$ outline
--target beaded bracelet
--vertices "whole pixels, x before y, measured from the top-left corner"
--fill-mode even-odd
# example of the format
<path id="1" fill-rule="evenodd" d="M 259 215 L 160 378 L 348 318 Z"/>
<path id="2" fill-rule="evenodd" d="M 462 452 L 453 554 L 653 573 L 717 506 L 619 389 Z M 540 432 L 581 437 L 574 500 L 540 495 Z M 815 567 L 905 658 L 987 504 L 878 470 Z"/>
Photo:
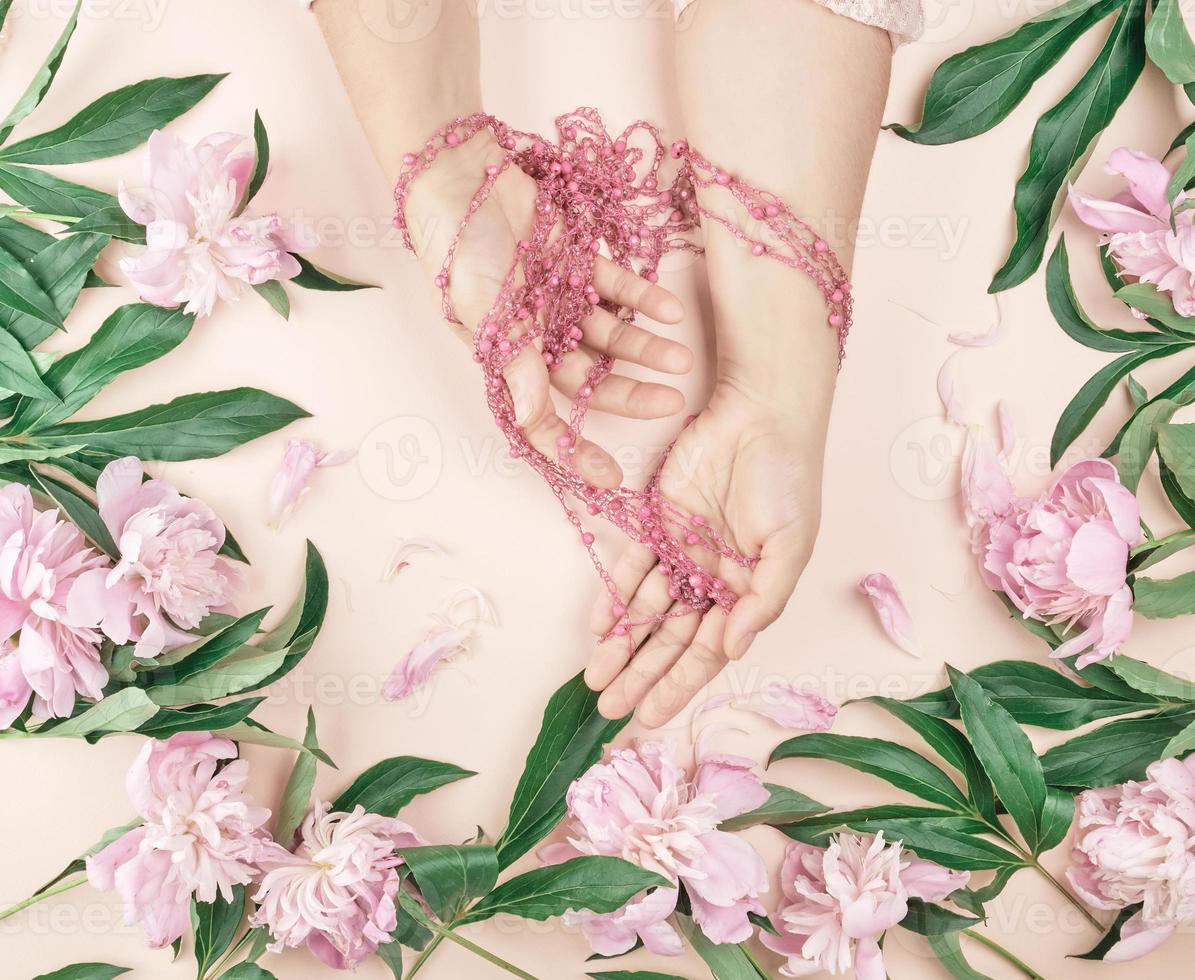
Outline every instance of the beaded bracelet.
<path id="1" fill-rule="evenodd" d="M 655 283 L 660 259 L 670 251 L 702 251 L 686 237 L 705 219 L 718 222 L 758 256 L 776 260 L 809 276 L 826 299 L 828 324 L 838 332 L 840 368 L 852 310 L 851 285 L 830 245 L 776 195 L 757 189 L 715 166 L 681 140 L 671 144 L 671 154 L 680 164 L 670 185 L 660 186 L 660 167 L 667 153 L 656 127 L 639 120 L 612 138 L 595 109 L 583 108 L 556 119 L 557 141 L 518 131 L 484 112 L 454 119 L 434 133 L 419 151 L 406 154 L 395 189 L 396 223 L 408 248 L 415 251 L 404 213 L 411 184 L 446 150 L 461 146 L 486 129 L 506 152 L 501 162 L 487 167 L 434 278 L 446 320 L 459 324 L 449 294 L 453 261 L 464 231 L 506 169 L 515 165 L 537 182 L 534 229 L 519 245 L 492 307 L 474 329 L 474 358 L 483 370 L 487 403 L 515 458 L 523 459 L 545 480 L 576 530 L 609 594 L 616 623 L 607 635 L 630 636 L 633 628 L 718 605 L 728 612 L 739 598 L 722 579 L 710 573 L 690 552 L 709 551 L 749 570 L 759 559 L 731 548 L 703 515 L 687 513 L 666 499 L 659 486 L 667 450 L 644 489 L 594 487 L 578 474 L 572 460 L 594 390 L 611 371 L 613 358 L 599 355 L 573 400 L 567 435 L 560 437 L 555 459 L 534 448 L 517 420 L 503 369 L 538 339 L 547 370 L 556 370 L 583 338 L 582 321 L 598 306 L 631 323 L 635 314 L 601 299 L 593 285 L 594 260 L 604 246 L 614 263 Z M 625 602 L 597 555 L 579 508 L 614 525 L 628 538 L 649 548 L 658 557 L 658 570 L 669 577 L 669 593 L 679 608 L 632 623 Z M 717 187 L 724 189 L 775 237 L 772 246 L 754 237 L 729 218 L 701 205 L 696 190 Z M 648 148 L 634 144 L 646 136 Z"/>

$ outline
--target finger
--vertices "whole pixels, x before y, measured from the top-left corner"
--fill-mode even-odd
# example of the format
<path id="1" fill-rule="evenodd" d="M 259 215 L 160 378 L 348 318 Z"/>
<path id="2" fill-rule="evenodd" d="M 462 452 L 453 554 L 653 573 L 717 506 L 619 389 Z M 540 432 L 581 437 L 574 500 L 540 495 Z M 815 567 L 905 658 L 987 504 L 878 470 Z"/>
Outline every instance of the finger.
<path id="1" fill-rule="evenodd" d="M 667 613 L 673 602 L 669 589 L 669 579 L 666 575 L 652 573 L 647 576 L 628 605 L 627 617 L 633 625 L 626 635 L 613 635 L 598 644 L 586 672 L 587 684 L 594 690 L 603 690 L 618 678 L 635 655 L 634 651 L 657 625 L 657 619 Z"/>
<path id="2" fill-rule="evenodd" d="M 514 405 L 516 418 L 533 447 L 553 460 L 558 457 L 562 439 L 570 438 L 568 427 L 557 414 L 550 395 L 547 369 L 535 347 L 527 347 L 505 369 L 504 374 Z M 571 458 L 579 474 L 595 486 L 612 489 L 621 485 L 622 473 L 614 458 L 594 443 L 582 437 L 573 448 Z"/>
<path id="3" fill-rule="evenodd" d="M 674 294 L 601 256 L 595 259 L 593 274 L 593 286 L 597 293 L 605 299 L 624 307 L 640 311 L 656 321 L 666 323 L 679 323 L 684 314 L 683 304 Z"/>
<path id="4" fill-rule="evenodd" d="M 668 675 L 673 665 L 689 651 L 661 645 L 647 656 L 639 654 L 599 698 L 598 711 L 608 719 L 621 718 L 636 708 L 659 682 Z M 725 620 L 725 616 L 719 607 L 714 607 L 704 615 L 688 650 L 707 648 L 711 651 L 720 648 Z M 678 689 L 671 689 L 664 693 L 670 706 L 676 698 L 684 696 L 686 701 L 676 707 L 677 712 L 695 691 L 687 693 Z"/>
<path id="5" fill-rule="evenodd" d="M 657 556 L 647 547 L 633 542 L 620 556 L 610 572 L 610 578 L 618 597 L 618 602 L 625 604 L 625 600 L 635 595 L 644 579 L 657 563 Z M 591 617 L 590 629 L 596 636 L 602 636 L 614 626 L 617 620 L 613 611 L 614 599 L 604 593 L 594 605 Z"/>
<path id="6" fill-rule="evenodd" d="M 678 389 L 662 384 L 634 380 L 622 375 L 610 374 L 603 379 L 594 387 L 589 406 L 595 410 L 637 419 L 655 419 L 677 414 L 684 408 L 684 396 Z M 575 398 L 582 385 L 588 384 L 589 373 L 595 360 L 587 351 L 578 349 L 565 357 L 562 363 L 551 375 L 551 384 L 568 397 Z"/>
<path id="7" fill-rule="evenodd" d="M 741 595 L 728 616 L 724 639 L 724 652 L 729 659 L 737 660 L 745 655 L 757 633 L 777 619 L 785 607 L 795 588 L 801 573 L 809 557 L 794 536 L 774 536 L 765 542 L 759 561 L 752 573 L 749 591 Z"/>
<path id="8" fill-rule="evenodd" d="M 692 351 L 686 346 L 631 323 L 603 309 L 597 308 L 582 323 L 585 343 L 592 349 L 616 359 L 639 364 L 650 369 L 673 374 L 683 374 L 690 370 L 694 361 Z"/>
<path id="9" fill-rule="evenodd" d="M 657 728 L 672 720 L 728 663 L 721 631 L 728 620 L 720 607 L 715 607 L 706 614 L 701 629 L 689 647 L 675 661 L 667 673 L 645 697 L 637 713 L 638 720 L 648 728 Z"/>

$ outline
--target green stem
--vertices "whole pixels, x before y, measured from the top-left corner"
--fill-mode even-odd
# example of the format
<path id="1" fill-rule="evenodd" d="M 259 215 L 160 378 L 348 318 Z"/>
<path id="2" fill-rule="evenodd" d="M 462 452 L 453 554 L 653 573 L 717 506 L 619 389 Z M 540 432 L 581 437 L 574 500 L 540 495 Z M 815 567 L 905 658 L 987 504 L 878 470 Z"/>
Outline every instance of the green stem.
<path id="1" fill-rule="evenodd" d="M 1184 529 L 1165 536 L 1161 538 L 1148 538 L 1140 544 L 1132 548 L 1129 553 L 1130 557 L 1134 557 L 1144 552 L 1149 552 L 1165 546 L 1169 544 L 1192 536 L 1195 532 L 1190 529 Z"/>
<path id="2" fill-rule="evenodd" d="M 762 980 L 771 980 L 770 974 L 765 969 L 745 943 L 738 945 L 745 957 Z"/>
<path id="3" fill-rule="evenodd" d="M 997 822 L 993 823 L 973 810 L 973 815 L 988 827 L 991 832 L 1009 844 L 1026 863 L 1026 865 L 1033 868 L 1079 912 L 1097 931 L 1104 933 L 1105 927 L 1062 883 L 1043 867 L 1037 858 L 1025 848 Z"/>
<path id="4" fill-rule="evenodd" d="M 990 938 L 972 929 L 965 929 L 963 934 L 985 946 L 1003 958 L 1012 965 L 1023 972 L 1031 980 L 1044 980 L 1046 979 L 1014 954 Z"/>
<path id="5" fill-rule="evenodd" d="M 249 928 L 240 938 L 211 968 L 210 975 L 218 980 L 225 971 L 225 969 L 231 958 L 235 956 L 244 946 L 253 934 L 254 928 Z M 208 973 L 203 974 L 197 980 L 204 980 Z"/>
<path id="6" fill-rule="evenodd" d="M 409 980 L 420 970 L 443 940 L 444 936 L 436 935 L 420 954 L 406 974 L 406 980 Z"/>
<path id="7" fill-rule="evenodd" d="M 88 882 L 85 874 L 77 878 L 67 879 L 40 892 L 21 902 L 0 911 L 0 921 L 46 899 L 77 887 Z"/>
<path id="8" fill-rule="evenodd" d="M 418 901 L 406 894 L 400 893 L 399 899 L 402 908 L 424 927 L 433 933 L 437 940 L 447 940 L 460 946 L 482 959 L 523 980 L 538 980 L 540 979 L 459 935 L 454 930 L 455 923 L 441 924 L 426 915 Z M 439 943 L 432 943 L 417 962 L 416 967 L 427 960 L 434 945 Z M 414 973 L 414 969 L 407 975 L 408 979 Z"/>

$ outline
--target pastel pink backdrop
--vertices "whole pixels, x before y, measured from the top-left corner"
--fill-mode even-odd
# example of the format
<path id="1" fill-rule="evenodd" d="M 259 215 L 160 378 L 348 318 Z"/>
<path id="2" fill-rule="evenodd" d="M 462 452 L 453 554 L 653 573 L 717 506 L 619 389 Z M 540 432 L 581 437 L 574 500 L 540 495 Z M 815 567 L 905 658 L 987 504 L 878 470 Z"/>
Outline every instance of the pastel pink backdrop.
<path id="1" fill-rule="evenodd" d="M 318 791 L 333 796 L 352 774 L 386 755 L 423 754 L 477 770 L 479 776 L 416 801 L 403 815 L 433 841 L 463 841 L 480 825 L 497 832 L 548 694 L 583 665 L 591 647 L 585 626 L 596 579 L 546 489 L 507 460 L 483 405 L 474 366 L 445 328 L 390 225 L 390 191 L 356 123 L 314 22 L 296 0 L 90 0 L 60 76 L 32 127 L 55 126 L 100 92 L 150 75 L 231 71 L 213 95 L 171 129 L 192 140 L 216 130 L 250 131 L 255 106 L 269 125 L 275 163 L 259 204 L 314 221 L 326 240 L 315 260 L 384 289 L 342 296 L 291 290 L 295 312 L 286 324 L 254 296 L 202 323 L 180 350 L 105 391 L 86 411 L 107 414 L 203 388 L 254 384 L 296 400 L 315 416 L 218 460 L 157 468 L 225 516 L 254 562 L 246 604 L 287 603 L 298 585 L 305 537 L 318 543 L 331 571 L 332 599 L 324 634 L 295 677 L 277 686 L 261 717 L 274 728 L 299 733 L 308 704 L 316 703 L 322 742 L 341 770 L 321 769 Z M 1010 239 L 1009 199 L 1034 119 L 1080 71 L 1100 41 L 1095 31 L 997 132 L 955 147 L 919 148 L 882 133 L 856 259 L 857 319 L 835 409 L 822 533 L 816 555 L 785 615 L 712 690 L 750 689 L 771 676 L 818 685 L 837 702 L 875 692 L 908 697 L 939 684 L 943 661 L 966 669 L 1002 657 L 1042 658 L 1043 648 L 1010 622 L 976 577 L 955 492 L 961 435 L 941 423 L 934 377 L 952 348 L 946 333 L 993 323 L 997 306 L 984 290 Z M 675 135 L 678 116 L 671 80 L 671 13 L 663 0 L 546 0 L 538 4 L 482 4 L 490 108 L 525 128 L 547 128 L 554 113 L 596 102 L 614 126 L 645 116 Z M 138 741 L 115 737 L 93 747 L 74 741 L 2 742 L 2 903 L 23 897 L 106 829 L 129 819 L 122 779 Z M 971 421 L 992 426 L 998 398 L 1015 406 L 1017 478 L 1034 491 L 1047 479 L 1049 435 L 1062 405 L 1106 357 L 1076 346 L 1054 326 L 1037 278 L 1000 299 L 1008 333 L 996 347 L 963 352 L 959 372 Z M 193 961 L 145 949 L 138 932 L 120 924 L 115 897 L 84 889 L 0 924 L 2 975 L 20 979 L 86 959 L 133 966 L 133 977 L 193 977 Z M 1097 938 L 1032 873 L 1022 873 L 995 907 L 988 931 L 1049 976 L 1116 979 L 1168 975 L 1188 964 L 1195 943 L 1182 935 L 1142 964 L 1107 966 L 1065 959 Z M 461 582 L 484 589 L 502 619 L 412 704 L 386 704 L 378 696 L 384 676 Z M 933 2 L 926 41 L 898 52 L 887 120 L 913 119 L 928 72 L 948 53 L 1003 32 L 1042 5 Z M 469 935 L 544 979 L 575 980 L 586 973 L 584 939 L 559 925 L 491 921 Z M 267 484 L 289 437 L 359 451 L 355 463 L 317 472 L 312 492 L 280 533 L 266 527 Z M 0 71 L 0 105 L 14 99 L 69 13 L 67 0 L 17 0 Z M 1165 81 L 1150 73 L 1094 156 L 1123 143 L 1161 152 L 1182 122 Z M 768 775 L 837 806 L 902 799 L 898 792 L 825 763 L 784 762 Z M 927 655 L 915 661 L 886 641 L 854 583 L 880 569 L 901 584 Z M 662 280 L 686 299 L 692 314 L 679 331 L 707 355 L 684 386 L 695 410 L 705 389 L 709 326 L 696 265 L 669 266 Z M 1128 651 L 1179 672 L 1195 663 L 1195 645 L 1184 622 L 1140 623 Z M 1081 294 L 1095 314 L 1116 313 L 1103 296 L 1086 231 L 1064 215 Z M 945 977 L 920 940 L 895 930 L 885 948 L 893 978 Z M 134 298 L 123 289 L 88 291 L 59 344 L 75 347 L 111 308 Z M 286 753 L 249 748 L 259 802 L 275 807 L 292 760 Z M 396 581 L 382 582 L 383 565 L 400 536 L 431 536 L 450 554 L 420 559 Z M 786 733 L 745 714 L 721 738 L 761 760 Z M 430 980 L 499 977 L 492 967 L 446 945 L 423 974 Z M 678 422 L 630 428 L 594 419 L 591 431 L 628 448 L 666 444 Z M 138 152 L 74 171 L 100 187 L 140 175 Z M 842 711 L 839 731 L 903 737 L 878 711 L 859 705 Z M 267 961 L 280 980 L 307 980 L 328 972 L 302 951 Z M 636 955 L 621 966 L 706 977 L 696 959 L 665 963 Z M 1117 420 L 1112 409 L 1080 443 L 1097 452 Z M 972 944 L 974 965 L 1001 978 L 1013 972 Z M 783 840 L 764 828 L 751 836 L 776 864 Z M 1084 186 L 1104 192 L 1114 184 L 1093 166 Z M 380 962 L 365 963 L 358 976 L 379 980 L 389 975 Z M 1164 512 L 1148 478 L 1145 515 Z M 1152 389 L 1172 366 L 1141 373 Z M 600 542 L 612 558 L 619 543 L 602 534 Z"/>

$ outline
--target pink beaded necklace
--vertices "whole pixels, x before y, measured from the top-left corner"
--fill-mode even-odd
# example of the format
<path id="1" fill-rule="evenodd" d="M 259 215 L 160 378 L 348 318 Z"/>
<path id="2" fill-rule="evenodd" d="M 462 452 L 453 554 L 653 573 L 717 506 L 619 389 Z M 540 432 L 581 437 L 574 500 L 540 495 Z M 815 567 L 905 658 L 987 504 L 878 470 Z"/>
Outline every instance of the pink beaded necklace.
<path id="1" fill-rule="evenodd" d="M 548 370 L 555 370 L 583 338 L 581 323 L 597 305 L 629 321 L 634 315 L 602 300 L 593 287 L 593 261 L 604 245 L 613 262 L 655 283 L 659 260 L 670 250 L 702 251 L 684 236 L 706 219 L 718 222 L 759 256 L 769 257 L 808 275 L 827 299 L 829 325 L 838 331 L 840 367 L 851 319 L 851 290 L 841 264 L 827 242 L 775 195 L 752 187 L 715 166 L 681 140 L 670 145 L 679 167 L 670 187 L 660 188 L 659 170 L 666 153 L 657 128 L 639 120 L 612 139 L 595 109 L 582 108 L 556 119 L 557 142 L 517 131 L 484 112 L 454 119 L 431 136 L 418 153 L 406 153 L 395 190 L 396 223 L 408 248 L 415 251 L 404 216 L 410 185 L 433 164 L 441 151 L 462 145 L 487 128 L 506 152 L 501 164 L 488 166 L 433 281 L 441 293 L 443 316 L 458 324 L 448 292 L 454 257 L 464 231 L 507 167 L 517 166 L 537 182 L 534 224 L 530 238 L 520 242 L 493 306 L 474 330 L 474 358 L 482 367 L 488 404 L 515 457 L 525 460 L 547 483 L 578 533 L 609 593 L 616 622 L 610 634 L 629 637 L 632 628 L 717 605 L 728 611 L 739 598 L 723 581 L 707 571 L 686 549 L 705 549 L 748 569 L 759 560 L 732 549 L 702 515 L 686 513 L 666 499 L 658 486 L 667 451 L 643 490 L 596 488 L 577 474 L 572 458 L 594 390 L 613 368 L 611 357 L 599 355 L 573 402 L 568 427 L 553 459 L 532 446 L 518 422 L 502 371 L 538 337 Z M 632 623 L 623 598 L 595 552 L 594 540 L 573 500 L 590 516 L 603 518 L 658 556 L 658 570 L 669 577 L 669 593 L 679 610 Z M 722 187 L 756 220 L 764 223 L 781 245 L 772 247 L 754 238 L 729 219 L 700 205 L 696 189 Z M 631 145 L 638 134 L 650 138 L 649 150 Z"/>

